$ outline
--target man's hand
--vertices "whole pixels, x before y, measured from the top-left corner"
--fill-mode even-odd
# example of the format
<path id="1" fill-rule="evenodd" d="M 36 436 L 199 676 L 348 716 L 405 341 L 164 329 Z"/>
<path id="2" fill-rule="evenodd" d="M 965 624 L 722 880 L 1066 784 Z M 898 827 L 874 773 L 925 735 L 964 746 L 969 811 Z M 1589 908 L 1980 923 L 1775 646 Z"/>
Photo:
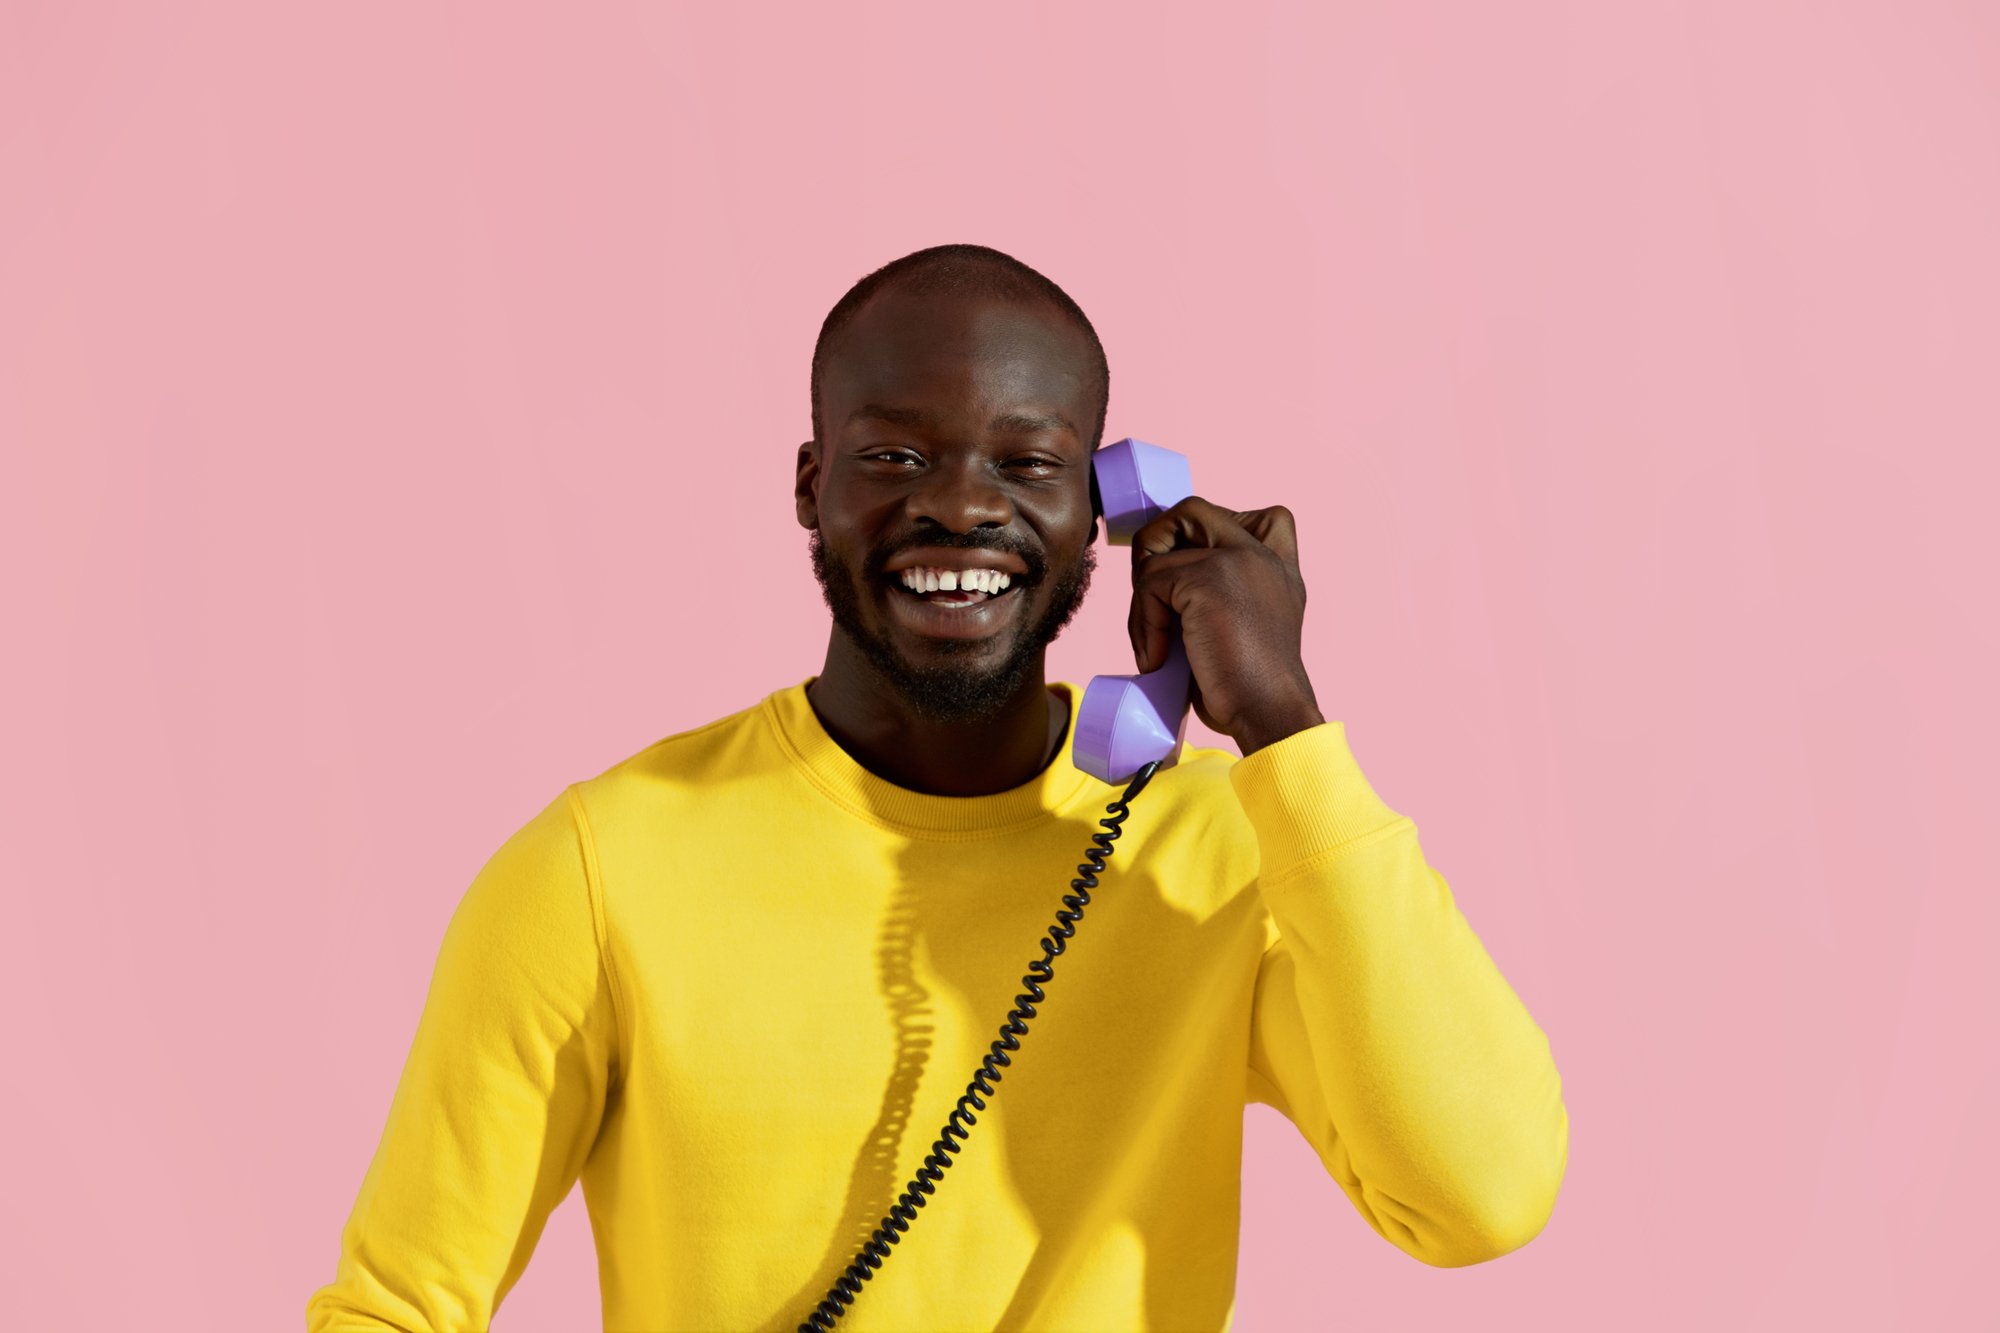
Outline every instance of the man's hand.
<path id="1" fill-rule="evenodd" d="M 1306 591 L 1299 568 L 1293 515 L 1283 505 L 1237 513 L 1191 495 L 1142 526 L 1132 538 L 1134 592 L 1128 627 L 1140 672 L 1156 669 L 1165 661 L 1171 619 L 1177 615 L 1193 679 L 1193 707 L 1203 724 L 1234 739 L 1244 755 L 1323 721 L 1300 655 Z"/>

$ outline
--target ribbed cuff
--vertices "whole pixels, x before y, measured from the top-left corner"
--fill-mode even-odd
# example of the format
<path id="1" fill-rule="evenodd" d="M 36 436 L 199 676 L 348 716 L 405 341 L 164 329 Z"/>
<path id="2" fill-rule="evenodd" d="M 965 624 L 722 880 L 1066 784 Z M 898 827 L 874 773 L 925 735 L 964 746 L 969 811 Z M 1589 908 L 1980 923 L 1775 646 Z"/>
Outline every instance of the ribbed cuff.
<path id="1" fill-rule="evenodd" d="M 1343 721 L 1333 720 L 1305 729 L 1237 761 L 1231 769 L 1231 782 L 1259 840 L 1261 859 L 1260 881 L 1266 885 L 1278 883 L 1301 864 L 1405 818 L 1382 801 L 1364 776 L 1348 744 Z"/>

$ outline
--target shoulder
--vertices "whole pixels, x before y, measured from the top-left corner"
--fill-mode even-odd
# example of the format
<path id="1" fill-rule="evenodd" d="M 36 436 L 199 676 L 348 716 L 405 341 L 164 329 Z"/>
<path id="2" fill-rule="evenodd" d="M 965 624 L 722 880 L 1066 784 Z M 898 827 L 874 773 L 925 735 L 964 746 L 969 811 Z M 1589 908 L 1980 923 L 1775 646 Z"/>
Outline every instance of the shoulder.
<path id="1" fill-rule="evenodd" d="M 1193 823 L 1216 833 L 1241 832 L 1248 835 L 1250 830 L 1230 776 L 1240 757 L 1225 749 L 1188 745 L 1174 765 L 1157 773 L 1133 804 L 1146 803 L 1170 813 L 1177 822 Z"/>
<path id="2" fill-rule="evenodd" d="M 586 837 L 603 837 L 623 829 L 652 826 L 694 802 L 711 799 L 731 784 L 747 780 L 782 763 L 770 716 L 774 700 L 782 690 L 734 712 L 654 740 L 592 776 L 573 783 L 568 790 Z"/>
<path id="3" fill-rule="evenodd" d="M 575 803 L 573 787 L 564 787 L 510 833 L 486 859 L 460 897 L 448 928 L 445 957 L 468 969 L 529 969 L 532 958 L 594 956 L 596 915 L 588 844 Z"/>
<path id="4" fill-rule="evenodd" d="M 1251 889 L 1258 871 L 1260 853 L 1257 838 L 1231 782 L 1230 773 L 1240 757 L 1220 748 L 1187 746 L 1174 766 L 1161 770 L 1131 802 L 1128 825 L 1144 844 L 1144 856 L 1159 869 L 1162 893 L 1196 915 L 1206 917 Z"/>

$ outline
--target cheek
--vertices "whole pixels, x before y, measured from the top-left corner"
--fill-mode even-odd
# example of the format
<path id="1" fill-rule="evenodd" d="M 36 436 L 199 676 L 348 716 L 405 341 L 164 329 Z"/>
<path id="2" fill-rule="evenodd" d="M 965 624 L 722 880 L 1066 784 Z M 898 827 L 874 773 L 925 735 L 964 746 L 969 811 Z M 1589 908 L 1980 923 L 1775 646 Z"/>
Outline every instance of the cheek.
<path id="1" fill-rule="evenodd" d="M 819 530 L 826 561 L 834 575 L 849 583 L 858 596 L 865 598 L 873 591 L 868 574 L 868 564 L 874 548 L 866 531 L 823 524 Z"/>
<path id="2" fill-rule="evenodd" d="M 850 548 L 867 546 L 878 533 L 889 530 L 895 521 L 897 501 L 880 493 L 879 489 L 846 483 L 836 477 L 827 479 L 817 500 L 818 515 L 821 527 L 831 535 L 837 534 L 840 544 Z"/>
<path id="3" fill-rule="evenodd" d="M 1099 521 L 1086 510 L 1072 525 L 1062 530 L 1069 534 L 1061 558 L 1074 565 L 1093 558 L 1100 529 Z"/>
<path id="4" fill-rule="evenodd" d="M 1058 500 L 1042 496 L 1042 503 L 1023 503 L 1022 512 L 1043 544 L 1045 553 L 1052 562 L 1079 558 L 1081 550 L 1095 544 L 1100 525 L 1087 493 L 1075 496 L 1065 496 Z"/>

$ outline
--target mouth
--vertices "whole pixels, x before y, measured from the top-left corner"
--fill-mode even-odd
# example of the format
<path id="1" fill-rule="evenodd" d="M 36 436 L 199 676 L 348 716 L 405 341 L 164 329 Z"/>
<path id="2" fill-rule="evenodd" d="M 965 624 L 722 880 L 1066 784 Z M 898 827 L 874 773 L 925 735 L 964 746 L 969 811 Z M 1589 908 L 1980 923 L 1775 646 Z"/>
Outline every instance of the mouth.
<path id="1" fill-rule="evenodd" d="M 997 632 L 1010 617 L 1024 590 L 1008 572 L 994 569 L 948 569 L 918 566 L 897 571 L 885 577 L 887 598 L 897 619 L 915 632 L 932 637 L 959 639 L 982 638 Z"/>

